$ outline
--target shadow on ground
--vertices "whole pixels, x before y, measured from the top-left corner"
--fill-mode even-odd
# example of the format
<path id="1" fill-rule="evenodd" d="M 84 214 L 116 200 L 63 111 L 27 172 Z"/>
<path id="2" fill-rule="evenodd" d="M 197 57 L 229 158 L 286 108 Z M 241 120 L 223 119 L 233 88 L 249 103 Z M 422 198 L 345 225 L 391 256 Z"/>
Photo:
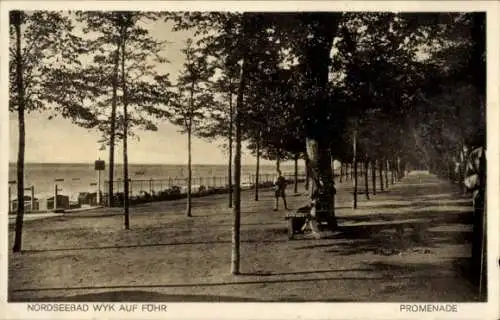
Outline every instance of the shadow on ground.
<path id="1" fill-rule="evenodd" d="M 424 219 L 428 221 L 432 224 L 439 224 L 462 223 L 467 224 L 472 222 L 472 207 L 470 211 L 457 212 L 456 210 L 433 210 L 413 212 L 389 213 L 384 213 L 383 208 L 381 208 L 379 212 L 371 212 L 367 214 L 351 215 L 353 216 L 340 215 L 336 218 L 341 226 L 344 223 L 354 222 L 358 223 L 362 222 L 377 221 L 392 221 L 412 219 Z"/>
<path id="2" fill-rule="evenodd" d="M 400 224 L 393 221 L 382 222 L 377 224 L 371 224 L 367 220 L 365 224 L 340 226 L 338 231 L 332 234 L 326 235 L 324 239 L 345 240 L 353 240 L 351 241 L 334 241 L 330 243 L 315 244 L 311 245 L 296 247 L 297 250 L 307 250 L 317 248 L 322 248 L 336 255 L 345 256 L 362 254 L 397 255 L 403 253 L 419 253 L 428 254 L 433 253 L 433 249 L 448 244 L 457 245 L 470 243 L 472 239 L 472 233 L 470 229 L 458 228 L 459 224 L 451 225 L 451 223 L 433 223 L 425 221 L 421 222 Z M 412 229 L 412 225 L 416 226 L 416 229 Z"/>
<path id="3" fill-rule="evenodd" d="M 418 201 L 420 202 L 415 201 L 410 203 L 404 204 L 378 204 L 366 203 L 366 205 L 361 205 L 360 208 L 368 208 L 372 209 L 376 208 L 383 209 L 394 209 L 413 208 L 415 209 L 432 208 L 437 206 L 442 207 L 470 207 L 472 211 L 472 200 L 468 201 L 460 202 L 455 202 L 447 204 L 445 201 Z"/>

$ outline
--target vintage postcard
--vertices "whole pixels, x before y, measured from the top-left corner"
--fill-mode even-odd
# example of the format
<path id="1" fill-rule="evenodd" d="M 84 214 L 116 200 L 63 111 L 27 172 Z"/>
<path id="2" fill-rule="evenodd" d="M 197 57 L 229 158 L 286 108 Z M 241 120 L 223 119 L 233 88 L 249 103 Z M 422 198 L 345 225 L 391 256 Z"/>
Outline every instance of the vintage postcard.
<path id="1" fill-rule="evenodd" d="M 499 119 L 499 36 L 500 4 L 491 1 L 51 1 L 1 1 L 1 131 L 0 210 L 2 217 L 0 236 L 0 318 L 11 319 L 389 319 L 500 319 L 499 292 Z"/>

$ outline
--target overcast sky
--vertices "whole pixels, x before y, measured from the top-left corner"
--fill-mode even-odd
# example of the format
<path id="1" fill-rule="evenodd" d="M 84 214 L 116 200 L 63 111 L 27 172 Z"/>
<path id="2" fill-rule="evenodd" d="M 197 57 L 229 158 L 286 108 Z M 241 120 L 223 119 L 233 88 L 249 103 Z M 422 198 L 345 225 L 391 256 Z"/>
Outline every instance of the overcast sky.
<path id="1" fill-rule="evenodd" d="M 97 158 L 108 159 L 108 151 L 99 151 L 99 134 L 94 130 L 87 130 L 74 125 L 68 120 L 59 118 L 48 120 L 48 114 L 42 113 L 32 113 L 26 115 L 26 162 L 54 162 L 58 163 L 91 162 Z M 179 128 L 166 121 L 159 125 L 158 132 L 138 132 L 140 141 L 134 138 L 130 139 L 129 146 L 129 163 L 138 163 L 181 164 L 186 162 L 187 156 L 187 136 L 177 132 Z M 162 66 L 160 71 L 176 75 L 180 70 L 184 61 L 180 50 L 184 47 L 186 39 L 191 35 L 187 32 L 172 32 L 170 26 L 164 22 L 156 22 L 151 25 L 150 29 L 153 36 L 160 40 L 166 40 L 170 42 L 166 45 L 164 55 L 171 62 Z M 227 164 L 226 156 L 219 143 L 211 143 L 200 139 L 194 138 L 192 142 L 192 158 L 194 164 Z M 18 141 L 18 125 L 17 114 L 11 112 L 9 116 L 10 132 L 10 149 L 9 160 L 14 163 L 17 159 Z M 256 159 L 243 149 L 242 164 L 254 164 Z M 121 163 L 121 143 L 116 150 L 117 161 Z M 264 164 L 273 162 L 262 161 Z"/>

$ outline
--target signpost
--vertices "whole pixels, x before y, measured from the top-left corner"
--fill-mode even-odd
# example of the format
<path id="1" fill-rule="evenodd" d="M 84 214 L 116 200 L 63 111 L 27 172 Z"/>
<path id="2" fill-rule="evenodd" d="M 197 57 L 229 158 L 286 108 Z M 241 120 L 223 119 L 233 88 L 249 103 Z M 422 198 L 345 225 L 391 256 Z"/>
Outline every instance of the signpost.
<path id="1" fill-rule="evenodd" d="M 98 159 L 100 160 L 96 160 L 94 165 L 96 170 L 98 174 L 97 193 L 97 204 L 100 205 L 101 203 L 101 171 L 105 170 L 105 162 L 106 161 Z"/>

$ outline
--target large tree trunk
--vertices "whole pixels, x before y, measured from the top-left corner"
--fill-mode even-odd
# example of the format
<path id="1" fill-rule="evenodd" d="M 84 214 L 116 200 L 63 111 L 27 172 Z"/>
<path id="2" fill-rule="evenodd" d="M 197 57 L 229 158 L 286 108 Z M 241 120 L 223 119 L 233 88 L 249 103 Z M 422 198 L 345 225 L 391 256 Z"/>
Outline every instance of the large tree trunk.
<path id="1" fill-rule="evenodd" d="M 376 195 L 376 160 L 372 160 L 371 163 L 372 181 L 372 191 L 373 195 Z"/>
<path id="2" fill-rule="evenodd" d="M 311 39 L 304 44 L 303 50 L 305 58 L 303 66 L 306 77 L 304 83 L 305 87 L 311 94 L 312 99 L 307 101 L 307 111 L 310 116 L 310 120 L 306 122 L 306 150 L 310 163 L 314 194 L 316 201 L 316 216 L 312 224 L 317 225 L 318 220 L 327 221 L 331 229 L 337 228 L 334 207 L 334 186 L 330 148 L 331 144 L 329 128 L 331 123 L 328 111 L 330 103 L 328 93 L 329 57 L 341 14 L 336 15 L 321 13 L 309 13 L 302 16 L 311 27 L 310 33 Z"/>
<path id="3" fill-rule="evenodd" d="M 118 76 L 119 64 L 119 45 L 117 45 L 115 56 L 112 81 L 112 104 L 110 120 L 110 125 L 109 152 L 109 157 L 108 196 L 108 205 L 109 207 L 113 206 L 114 168 L 114 162 L 115 140 L 116 115 L 117 99 Z"/>
<path id="4" fill-rule="evenodd" d="M 256 148 L 256 158 L 257 156 L 256 165 L 256 170 L 255 187 L 254 185 L 255 191 L 255 201 L 258 201 L 259 199 L 259 184 L 260 164 L 260 132 L 259 134 L 259 138 L 257 139 Z"/>
<path id="5" fill-rule="evenodd" d="M 233 123 L 233 115 L 232 96 L 232 92 L 230 91 L 229 96 L 229 124 L 228 143 L 229 147 L 228 172 L 228 196 L 229 194 L 228 203 L 228 207 L 232 209 L 233 203 L 233 195 L 232 172 L 232 157 Z M 232 86 L 230 81 L 230 89 L 231 91 L 232 90 Z"/>
<path id="6" fill-rule="evenodd" d="M 192 201 L 191 197 L 192 187 L 192 167 L 191 160 L 192 162 L 191 155 L 191 124 L 189 124 L 188 131 L 188 171 L 187 192 L 186 214 L 189 217 L 193 216 L 192 215 Z"/>
<path id="7" fill-rule="evenodd" d="M 123 37 L 121 50 L 122 56 L 121 66 L 122 78 L 123 105 L 124 114 L 123 135 L 123 168 L 124 190 L 124 225 L 125 229 L 130 229 L 129 204 L 129 185 L 128 162 L 128 148 L 127 144 L 128 126 L 128 100 L 125 67 L 125 61 L 126 57 L 125 52 L 125 37 Z"/>
<path id="8" fill-rule="evenodd" d="M 365 189 L 365 195 L 367 200 L 369 200 L 370 199 L 369 194 L 369 188 L 368 171 L 368 164 L 369 164 L 368 160 L 365 160 L 364 163 L 364 171 Z"/>
<path id="9" fill-rule="evenodd" d="M 328 142 L 317 139 L 308 139 L 306 141 L 307 152 L 311 169 L 312 183 L 312 194 L 317 194 L 317 202 L 316 206 L 322 211 L 324 217 L 317 217 L 320 218 L 327 218 L 331 219 L 332 228 L 336 226 L 334 207 L 334 188 L 333 177 L 331 167 L 331 161 Z"/>
<path id="10" fill-rule="evenodd" d="M 24 70 L 22 61 L 21 34 L 22 14 L 19 10 L 12 13 L 12 22 L 15 26 L 16 40 L 16 76 L 18 101 L 17 103 L 19 127 L 17 167 L 17 208 L 16 223 L 15 236 L 13 248 L 13 252 L 20 252 L 22 247 L 22 234 L 24 210 L 24 168 L 25 146 L 25 121 L 24 117 L 25 101 L 25 95 L 23 74 Z"/>

